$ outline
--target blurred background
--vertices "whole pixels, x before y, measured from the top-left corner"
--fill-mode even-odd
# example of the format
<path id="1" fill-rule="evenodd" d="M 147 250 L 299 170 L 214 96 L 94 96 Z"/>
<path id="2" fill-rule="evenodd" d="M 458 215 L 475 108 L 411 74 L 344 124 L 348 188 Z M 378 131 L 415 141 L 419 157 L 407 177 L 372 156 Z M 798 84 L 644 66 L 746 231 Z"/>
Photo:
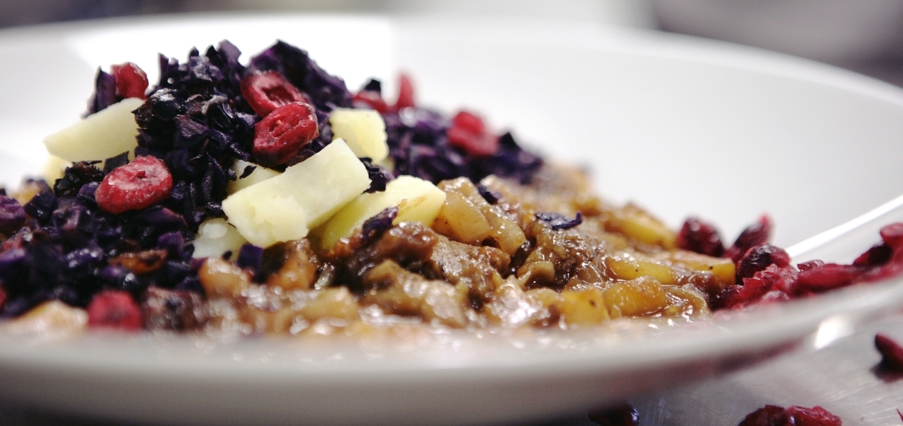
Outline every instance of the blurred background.
<path id="1" fill-rule="evenodd" d="M 557 1 L 535 0 L 197 0 L 0 0 L 0 28 L 14 27 L 64 21 L 143 15 L 216 11 L 244 11 L 342 12 L 395 15 L 440 14 L 453 15 L 510 16 L 568 21 L 597 22 L 601 25 L 625 26 L 685 34 L 733 42 L 785 53 L 835 65 L 903 86 L 903 0 L 571 0 Z"/>

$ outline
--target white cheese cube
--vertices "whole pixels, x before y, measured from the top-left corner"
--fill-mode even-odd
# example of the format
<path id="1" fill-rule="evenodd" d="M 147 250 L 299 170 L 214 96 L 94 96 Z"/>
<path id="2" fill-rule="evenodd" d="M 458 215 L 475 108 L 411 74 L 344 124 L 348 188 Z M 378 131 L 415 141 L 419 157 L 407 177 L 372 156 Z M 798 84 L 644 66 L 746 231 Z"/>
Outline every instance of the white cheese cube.
<path id="1" fill-rule="evenodd" d="M 127 98 L 85 118 L 80 121 L 45 138 L 44 143 L 50 154 L 70 162 L 99 160 L 103 160 L 125 152 L 130 152 L 130 158 L 134 158 L 134 150 L 137 145 L 138 126 L 132 112 L 142 105 L 144 101 L 137 98 Z"/>
<path id="2" fill-rule="evenodd" d="M 369 157 L 374 163 L 382 161 L 388 157 L 387 135 L 384 121 L 379 113 L 373 110 L 365 109 L 358 109 L 336 108 L 330 113 L 329 120 L 334 137 L 343 139 L 348 145 L 357 157 Z"/>
<path id="3" fill-rule="evenodd" d="M 302 162 L 288 168 L 281 174 L 245 188 L 227 197 L 221 205 L 229 221 L 248 242 L 266 248 L 274 243 L 295 240 L 305 237 L 310 229 L 324 222 L 343 206 L 354 199 L 369 187 L 370 180 L 366 169 L 343 140 L 337 139 L 316 154 Z"/>
<path id="4" fill-rule="evenodd" d="M 360 229 L 365 221 L 387 208 L 394 206 L 398 206 L 398 214 L 392 224 L 396 224 L 407 221 L 415 221 L 420 222 L 427 226 L 431 225 L 445 202 L 446 194 L 430 182 L 413 176 L 403 175 L 389 182 L 383 192 L 361 194 L 356 199 L 345 206 L 330 219 L 315 231 L 320 240 L 321 248 L 330 249 L 339 239 L 351 236 L 356 229 Z"/>

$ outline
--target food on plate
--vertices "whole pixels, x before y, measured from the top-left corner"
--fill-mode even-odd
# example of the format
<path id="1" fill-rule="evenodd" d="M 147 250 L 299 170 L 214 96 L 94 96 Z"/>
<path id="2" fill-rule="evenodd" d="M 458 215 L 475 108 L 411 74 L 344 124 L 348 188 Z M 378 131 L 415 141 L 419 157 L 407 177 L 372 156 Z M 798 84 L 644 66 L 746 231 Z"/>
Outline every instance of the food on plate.
<path id="1" fill-rule="evenodd" d="M 881 364 L 884 367 L 892 370 L 903 371 L 903 347 L 893 339 L 882 333 L 877 333 L 874 342 L 876 348 L 882 357 Z"/>
<path id="2" fill-rule="evenodd" d="M 585 170 L 552 162 L 521 146 L 511 133 L 497 133 L 476 113 L 464 110 L 448 116 L 417 104 L 411 79 L 401 75 L 396 101 L 387 100 L 377 79 L 353 94 L 341 79 L 324 71 L 302 50 L 280 41 L 243 64 L 237 47 L 226 41 L 201 53 L 192 49 L 186 62 L 160 56 L 160 80 L 152 88 L 140 67 L 129 62 L 98 73 L 86 118 L 44 140 L 53 163 L 49 178 L 27 180 L 14 192 L 0 194 L 0 314 L 9 330 L 49 328 L 80 330 L 88 327 L 189 331 L 308 334 L 363 333 L 393 327 L 427 327 L 435 329 L 580 328 L 622 318 L 708 319 L 713 309 L 739 309 L 753 304 L 790 299 L 897 274 L 903 263 L 903 224 L 882 229 L 882 241 L 849 266 L 811 262 L 793 266 L 784 250 L 767 244 L 772 224 L 765 215 L 726 247 L 714 226 L 691 217 L 677 233 L 636 204 L 615 206 L 596 196 Z"/>
<path id="3" fill-rule="evenodd" d="M 838 417 L 832 414 L 820 406 L 815 406 L 810 408 L 798 406 L 792 406 L 785 408 L 773 405 L 767 405 L 749 414 L 739 425 L 741 426 L 790 425 L 813 426 L 838 426 L 842 425 L 842 420 Z"/>

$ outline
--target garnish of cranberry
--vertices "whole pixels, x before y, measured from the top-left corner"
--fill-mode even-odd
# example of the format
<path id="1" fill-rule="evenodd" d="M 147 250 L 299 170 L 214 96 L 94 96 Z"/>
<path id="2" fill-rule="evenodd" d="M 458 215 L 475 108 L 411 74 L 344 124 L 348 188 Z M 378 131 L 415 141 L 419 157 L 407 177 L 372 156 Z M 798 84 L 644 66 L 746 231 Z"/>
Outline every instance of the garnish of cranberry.
<path id="1" fill-rule="evenodd" d="M 319 136 L 318 122 L 314 108 L 306 103 L 294 102 L 278 107 L 255 125 L 255 133 L 252 151 L 259 164 L 268 167 L 274 167 L 285 163 L 313 140 Z"/>
<path id="2" fill-rule="evenodd" d="M 737 264 L 737 275 L 738 279 L 749 278 L 753 277 L 756 272 L 763 270 L 773 263 L 779 267 L 784 267 L 790 265 L 790 256 L 786 251 L 778 247 L 768 244 L 762 244 L 748 250 L 743 256 Z"/>
<path id="3" fill-rule="evenodd" d="M 357 107 L 364 108 L 371 108 L 382 114 L 397 111 L 401 109 L 415 106 L 413 85 L 409 77 L 404 74 L 399 74 L 399 89 L 397 99 L 394 105 L 390 105 L 383 99 L 381 85 L 378 80 L 370 80 L 365 87 L 353 96 L 353 102 Z"/>
<path id="4" fill-rule="evenodd" d="M 172 176 L 164 162 L 154 156 L 138 156 L 132 162 L 114 169 L 103 179 L 94 194 L 96 201 L 101 209 L 114 214 L 118 214 L 126 211 L 143 209 L 156 204 L 168 198 L 173 186 Z"/>
<path id="5" fill-rule="evenodd" d="M 241 79 L 240 90 L 245 99 L 254 111 L 261 117 L 265 117 L 275 110 L 282 106 L 295 102 L 309 103 L 308 99 L 293 85 L 289 82 L 279 73 L 274 70 L 249 75 Z"/>
<path id="6" fill-rule="evenodd" d="M 739 426 L 842 426 L 842 420 L 838 417 L 832 414 L 820 406 L 809 408 L 798 406 L 792 406 L 787 408 L 771 405 L 767 405 L 746 416 Z"/>
<path id="7" fill-rule="evenodd" d="M 903 371 L 903 347 L 891 338 L 883 334 L 879 333 L 875 335 L 875 347 L 882 356 L 881 365 L 888 368 L 900 371 Z"/>
<path id="8" fill-rule="evenodd" d="M 137 331 L 141 329 L 142 321 L 140 309 L 128 292 L 115 290 L 109 290 L 97 294 L 92 299 L 87 308 L 88 318 L 88 325 L 91 327 L 101 327 Z"/>
<path id="9" fill-rule="evenodd" d="M 407 75 L 403 73 L 399 75 L 399 92 L 394 108 L 396 110 L 415 106 L 413 85 L 410 79 Z"/>
<path id="10" fill-rule="evenodd" d="M 453 117 L 451 124 L 447 131 L 447 135 L 450 145 L 461 150 L 474 157 L 486 157 L 491 156 L 498 152 L 500 147 L 499 138 L 489 132 L 481 118 L 467 111 L 461 111 Z"/>
<path id="11" fill-rule="evenodd" d="M 724 257 L 731 258 L 735 263 L 739 261 L 748 250 L 756 246 L 764 244 L 769 240 L 772 229 L 772 224 L 769 216 L 763 215 L 757 222 L 744 229 L 735 241 L 733 245 L 725 252 Z"/>
<path id="12" fill-rule="evenodd" d="M 677 245 L 681 249 L 690 251 L 715 257 L 721 257 L 725 251 L 720 235 L 714 226 L 699 219 L 690 217 L 686 220 L 678 234 L 677 241 Z"/>
<path id="13" fill-rule="evenodd" d="M 116 82 L 116 93 L 124 98 L 135 98 L 146 99 L 146 91 L 149 85 L 147 77 L 144 71 L 134 63 L 128 62 L 121 64 L 112 66 L 111 70 Z"/>

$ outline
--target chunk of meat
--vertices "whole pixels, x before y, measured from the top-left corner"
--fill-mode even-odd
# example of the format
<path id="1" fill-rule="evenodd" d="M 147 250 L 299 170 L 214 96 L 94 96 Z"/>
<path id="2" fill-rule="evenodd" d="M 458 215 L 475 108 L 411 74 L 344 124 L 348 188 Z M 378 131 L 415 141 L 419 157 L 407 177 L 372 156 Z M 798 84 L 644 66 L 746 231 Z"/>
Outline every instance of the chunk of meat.
<path id="1" fill-rule="evenodd" d="M 144 328 L 151 330 L 186 331 L 198 330 L 204 325 L 208 317 L 208 312 L 205 301 L 196 293 L 183 290 L 170 290 L 154 286 L 150 286 L 145 292 L 141 306 L 144 319 Z"/>
<path id="2" fill-rule="evenodd" d="M 363 280 L 368 289 L 364 298 L 364 303 L 377 305 L 388 313 L 406 316 L 418 316 L 429 322 L 433 322 L 457 328 L 464 327 L 468 322 L 464 309 L 468 302 L 466 294 L 461 294 L 454 285 L 438 280 L 429 280 L 421 275 L 406 270 L 392 260 L 386 260 L 364 273 Z"/>
<path id="3" fill-rule="evenodd" d="M 391 260 L 404 268 L 416 270 L 431 257 L 434 246 L 439 242 L 439 235 L 419 222 L 403 222 L 380 234 L 378 239 L 355 251 L 343 263 L 343 273 L 340 279 L 346 280 L 349 285 L 359 286 L 363 277 L 369 270 L 386 260 Z"/>
<path id="4" fill-rule="evenodd" d="M 482 304 L 494 295 L 495 290 L 501 283 L 510 263 L 510 257 L 500 249 L 486 246 L 474 246 L 453 241 L 441 235 L 424 267 L 424 272 L 427 277 L 435 279 L 442 279 L 454 285 L 463 285 L 470 289 L 470 296 L 479 298 Z"/>
<path id="5" fill-rule="evenodd" d="M 317 279 L 321 262 L 313 251 L 309 240 L 303 239 L 281 244 L 268 248 L 265 252 L 265 258 L 271 263 L 270 267 L 279 268 L 267 278 L 267 284 L 272 287 L 277 287 L 287 291 L 292 290 L 310 290 Z"/>

